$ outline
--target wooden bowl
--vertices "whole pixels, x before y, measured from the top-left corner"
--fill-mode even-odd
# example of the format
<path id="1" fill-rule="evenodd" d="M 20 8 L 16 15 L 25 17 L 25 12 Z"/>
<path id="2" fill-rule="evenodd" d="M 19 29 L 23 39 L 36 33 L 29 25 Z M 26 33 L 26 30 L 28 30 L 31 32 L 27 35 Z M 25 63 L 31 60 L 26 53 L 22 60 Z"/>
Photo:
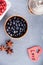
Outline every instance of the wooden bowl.
<path id="1" fill-rule="evenodd" d="M 27 21 L 23 18 L 20 16 L 13 16 L 9 17 L 6 21 L 4 25 L 5 33 L 6 31 L 7 35 L 14 39 L 14 38 L 18 38 L 23 37 L 26 33 L 28 28 Z"/>

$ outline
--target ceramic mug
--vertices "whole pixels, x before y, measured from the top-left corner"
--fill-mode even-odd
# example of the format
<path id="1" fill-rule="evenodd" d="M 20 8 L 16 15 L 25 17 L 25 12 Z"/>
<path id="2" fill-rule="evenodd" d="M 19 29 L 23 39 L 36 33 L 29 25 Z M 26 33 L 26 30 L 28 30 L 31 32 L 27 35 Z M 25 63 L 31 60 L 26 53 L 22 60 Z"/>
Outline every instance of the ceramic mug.
<path id="1" fill-rule="evenodd" d="M 28 0 L 28 7 L 29 11 L 33 14 L 39 15 L 43 14 L 43 0 Z"/>

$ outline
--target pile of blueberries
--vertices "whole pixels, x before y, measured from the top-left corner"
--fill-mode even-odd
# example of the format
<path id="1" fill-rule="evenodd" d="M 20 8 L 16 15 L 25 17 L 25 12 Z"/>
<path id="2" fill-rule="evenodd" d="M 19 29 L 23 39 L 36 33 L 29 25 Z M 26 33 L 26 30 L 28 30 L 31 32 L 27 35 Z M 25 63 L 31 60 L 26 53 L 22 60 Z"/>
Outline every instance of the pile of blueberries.
<path id="1" fill-rule="evenodd" d="M 7 33 L 10 37 L 17 38 L 21 37 L 22 36 L 26 33 L 27 29 L 27 22 L 25 21 L 26 20 L 21 17 L 17 16 L 12 16 L 14 17 L 9 18 L 6 23 L 5 25 L 5 29 Z"/>

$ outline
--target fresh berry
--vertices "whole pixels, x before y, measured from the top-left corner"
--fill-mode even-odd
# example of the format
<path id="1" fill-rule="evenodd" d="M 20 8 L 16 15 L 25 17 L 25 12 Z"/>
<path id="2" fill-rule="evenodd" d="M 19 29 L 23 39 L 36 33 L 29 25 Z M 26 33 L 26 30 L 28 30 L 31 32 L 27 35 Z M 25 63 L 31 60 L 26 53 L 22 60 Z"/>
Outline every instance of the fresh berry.
<path id="1" fill-rule="evenodd" d="M 2 15 L 6 9 L 6 7 L 7 5 L 5 0 L 0 0 L 0 15 Z"/>

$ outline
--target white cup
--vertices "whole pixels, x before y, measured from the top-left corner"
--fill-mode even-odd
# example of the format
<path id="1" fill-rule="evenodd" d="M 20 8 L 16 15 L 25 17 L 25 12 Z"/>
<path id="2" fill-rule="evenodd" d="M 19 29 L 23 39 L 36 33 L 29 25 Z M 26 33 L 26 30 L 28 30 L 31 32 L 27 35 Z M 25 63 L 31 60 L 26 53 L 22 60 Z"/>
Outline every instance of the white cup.
<path id="1" fill-rule="evenodd" d="M 43 0 L 28 0 L 28 8 L 32 14 L 41 15 L 43 14 Z"/>

